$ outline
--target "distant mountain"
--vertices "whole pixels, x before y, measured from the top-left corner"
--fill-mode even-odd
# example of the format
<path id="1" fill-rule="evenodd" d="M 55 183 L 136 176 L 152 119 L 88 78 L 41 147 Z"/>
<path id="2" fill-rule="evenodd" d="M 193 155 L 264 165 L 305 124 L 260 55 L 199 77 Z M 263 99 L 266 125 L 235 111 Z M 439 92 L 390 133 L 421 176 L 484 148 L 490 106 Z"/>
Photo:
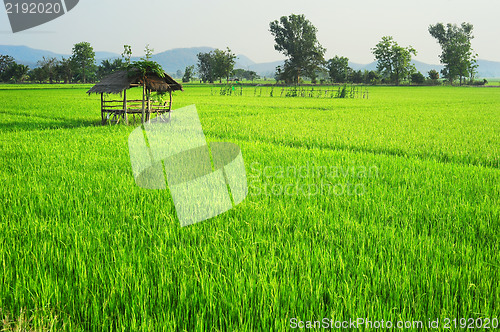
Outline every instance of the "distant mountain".
<path id="1" fill-rule="evenodd" d="M 500 78 L 500 62 L 491 61 L 478 59 L 477 61 L 478 69 L 478 77 L 487 78 Z"/>
<path id="2" fill-rule="evenodd" d="M 211 47 L 194 47 L 192 48 L 179 48 L 170 50 L 153 55 L 152 59 L 162 65 L 166 72 L 171 73 L 175 73 L 179 70 L 183 71 L 188 66 L 197 64 L 197 54 L 201 52 L 208 52 L 215 49 Z M 59 54 L 51 51 L 35 49 L 25 46 L 0 45 L 0 55 L 9 55 L 15 58 L 17 62 L 27 65 L 31 67 L 36 67 L 38 61 L 44 57 L 54 57 L 58 59 L 70 56 L 67 54 Z M 279 61 L 264 63 L 256 63 L 243 54 L 237 55 L 235 68 L 253 70 L 262 76 L 271 77 L 274 75 L 276 67 L 284 64 L 284 61 Z M 478 60 L 478 77 L 491 78 L 500 78 L 500 62 L 483 60 Z M 425 75 L 432 69 L 439 71 L 444 67 L 441 65 L 434 65 L 412 60 L 418 71 Z M 100 64 L 102 60 L 120 58 L 121 55 L 111 52 L 96 52 L 96 63 Z M 376 70 L 376 62 L 366 64 L 350 63 L 349 64 L 354 70 Z M 131 60 L 138 60 L 140 57 L 135 57 Z"/>
<path id="3" fill-rule="evenodd" d="M 252 66 L 256 63 L 244 55 L 241 54 L 236 56 L 236 62 L 235 66 L 236 68 L 247 69 Z"/>
<path id="4" fill-rule="evenodd" d="M 201 52 L 205 53 L 214 50 L 214 48 L 208 47 L 194 47 L 192 48 L 179 48 L 170 50 L 156 54 L 152 56 L 152 60 L 158 62 L 163 68 L 166 72 L 170 73 L 174 73 L 178 70 L 184 71 L 187 66 L 193 65 L 197 63 L 197 59 L 196 55 Z"/>
<path id="5" fill-rule="evenodd" d="M 110 52 L 95 52 L 95 55 L 97 64 L 100 64 L 101 61 L 99 60 L 104 60 L 108 59 L 108 60 L 112 59 L 121 58 L 121 55 L 116 53 Z"/>
<path id="6" fill-rule="evenodd" d="M 14 58 L 18 62 L 31 67 L 35 67 L 38 61 L 44 57 L 54 57 L 60 60 L 64 55 L 55 53 L 50 51 L 34 49 L 26 46 L 2 45 L 0 45 L 0 54 L 4 55 L 8 55 Z"/>

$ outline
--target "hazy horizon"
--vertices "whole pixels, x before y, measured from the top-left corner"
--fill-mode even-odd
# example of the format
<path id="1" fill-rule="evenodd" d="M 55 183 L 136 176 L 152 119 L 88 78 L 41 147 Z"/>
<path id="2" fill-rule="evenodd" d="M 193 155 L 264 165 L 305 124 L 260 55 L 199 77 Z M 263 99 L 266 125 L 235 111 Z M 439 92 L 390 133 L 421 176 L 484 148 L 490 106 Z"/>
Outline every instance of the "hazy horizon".
<path id="1" fill-rule="evenodd" d="M 238 4 L 225 0 L 206 2 L 198 0 L 187 0 L 181 3 L 167 4 L 159 0 L 147 0 L 138 5 L 136 1 L 128 0 L 113 3 L 94 0 L 81 1 L 73 10 L 56 20 L 24 32 L 12 34 L 5 10 L 0 10 L 0 45 L 21 45 L 70 55 L 73 44 L 88 40 L 93 46 L 95 51 L 121 53 L 125 44 L 131 45 L 135 56 L 143 55 L 144 46 L 148 44 L 158 53 L 172 49 L 207 46 L 217 48 L 229 47 L 235 54 L 243 54 L 256 63 L 270 62 L 284 59 L 283 55 L 274 50 L 274 42 L 269 30 L 269 22 L 292 13 L 305 15 L 318 29 L 318 40 L 327 50 L 325 57 L 330 58 L 336 55 L 347 56 L 351 62 L 365 64 L 375 61 L 370 50 L 384 35 L 392 35 L 401 46 L 411 45 L 419 51 L 415 60 L 431 64 L 439 64 L 440 47 L 427 31 L 428 26 L 437 22 L 452 23 L 471 22 L 474 26 L 474 37 L 472 47 L 482 60 L 500 61 L 500 45 L 497 41 L 498 27 L 495 17 L 500 10 L 500 3 L 494 0 L 479 0 L 472 4 L 462 0 L 450 0 L 413 2 L 397 0 L 385 0 L 376 2 L 362 1 L 351 3 L 334 3 L 330 1 L 319 1 L 313 4 L 295 0 L 268 2 L 260 0 Z"/>

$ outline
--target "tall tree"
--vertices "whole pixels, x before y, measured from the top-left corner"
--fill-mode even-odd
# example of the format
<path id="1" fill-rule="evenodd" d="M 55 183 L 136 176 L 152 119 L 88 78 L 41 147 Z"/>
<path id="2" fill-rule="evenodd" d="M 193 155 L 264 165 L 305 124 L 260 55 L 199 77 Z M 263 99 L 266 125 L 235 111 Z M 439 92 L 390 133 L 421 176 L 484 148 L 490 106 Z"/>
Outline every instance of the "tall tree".
<path id="1" fill-rule="evenodd" d="M 83 79 L 83 83 L 86 83 L 86 79 L 90 70 L 95 66 L 95 53 L 92 46 L 89 42 L 82 42 L 74 45 L 72 52 L 72 61 L 76 64 L 77 68 L 76 69 L 78 74 L 82 74 L 81 75 Z"/>
<path id="2" fill-rule="evenodd" d="M 298 84 L 302 75 L 313 77 L 324 61 L 324 57 L 325 49 L 322 47 L 317 38 L 317 28 L 303 15 L 298 15 L 292 14 L 289 16 L 284 16 L 270 23 L 270 33 L 274 36 L 275 42 L 274 49 L 286 55 L 287 59 L 283 68 L 280 68 L 284 77 L 295 77 Z"/>
<path id="3" fill-rule="evenodd" d="M 328 61 L 327 66 L 328 71 L 330 77 L 333 82 L 342 83 L 347 81 L 349 73 L 351 70 L 348 64 L 348 57 L 343 57 L 336 56 Z"/>
<path id="4" fill-rule="evenodd" d="M 194 65 L 191 65 L 186 67 L 184 73 L 182 80 L 185 83 L 190 82 L 191 80 L 194 76 Z"/>
<path id="5" fill-rule="evenodd" d="M 458 77 L 462 86 L 464 77 L 469 77 L 473 78 L 477 66 L 476 61 L 477 54 L 474 53 L 471 47 L 471 41 L 474 37 L 472 33 L 473 29 L 473 24 L 463 22 L 460 26 L 448 23 L 445 28 L 444 23 L 439 23 L 429 26 L 429 32 L 438 42 L 443 50 L 440 56 L 441 63 L 446 67 L 441 71 L 444 77 L 451 83 Z"/>
<path id="6" fill-rule="evenodd" d="M 198 72 L 200 76 L 200 79 L 204 82 L 208 82 L 213 83 L 215 75 L 215 61 L 210 51 L 205 53 L 199 53 L 197 54 L 198 62 Z"/>
<path id="7" fill-rule="evenodd" d="M 399 85 L 402 79 L 408 78 L 413 73 L 416 71 L 415 66 L 411 62 L 412 55 L 416 55 L 417 51 L 411 46 L 405 48 L 398 45 L 398 43 L 394 40 L 392 36 L 384 36 L 380 42 L 371 50 L 377 61 L 377 69 L 387 78 L 397 85 Z"/>
<path id="8" fill-rule="evenodd" d="M 232 53 L 228 47 L 225 51 L 217 49 L 212 52 L 211 53 L 214 59 L 214 64 L 215 66 L 214 71 L 215 77 L 219 79 L 220 83 L 224 77 L 228 80 L 234 69 L 236 55 Z"/>
<path id="9" fill-rule="evenodd" d="M 15 62 L 14 58 L 8 55 L 0 55 L 0 81 L 9 81 L 11 77 L 7 77 L 7 71 L 8 67 L 14 63 L 16 63 Z"/>
<path id="10" fill-rule="evenodd" d="M 21 82 L 25 80 L 26 77 L 27 79 L 27 74 L 30 68 L 26 65 L 19 64 L 15 62 L 13 62 L 13 63 L 9 65 L 6 71 L 6 75 L 9 79 L 11 81 L 15 83 Z"/>
<path id="11" fill-rule="evenodd" d="M 58 60 L 54 57 L 47 57 L 46 59 L 45 55 L 41 60 L 37 62 L 37 64 L 42 70 L 43 75 L 44 73 L 45 79 L 43 80 L 48 79 L 50 84 L 52 84 L 55 76 L 57 75 L 56 70 L 58 64 Z"/>
<path id="12" fill-rule="evenodd" d="M 74 72 L 75 70 L 75 64 L 72 60 L 72 58 L 65 58 L 63 57 L 59 64 L 57 68 L 58 71 L 60 76 L 64 81 L 65 84 L 69 83 L 72 81 Z"/>
<path id="13" fill-rule="evenodd" d="M 46 74 L 42 68 L 41 67 L 37 67 L 33 69 L 28 73 L 30 81 L 39 83 L 43 83 L 44 82 L 46 78 Z"/>

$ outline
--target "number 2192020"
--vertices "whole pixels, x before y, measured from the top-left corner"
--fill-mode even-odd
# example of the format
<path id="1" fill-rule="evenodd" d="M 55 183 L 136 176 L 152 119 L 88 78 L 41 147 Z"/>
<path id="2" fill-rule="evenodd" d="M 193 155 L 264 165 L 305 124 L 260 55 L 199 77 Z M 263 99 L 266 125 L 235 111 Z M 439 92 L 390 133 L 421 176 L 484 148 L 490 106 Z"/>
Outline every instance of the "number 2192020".
<path id="1" fill-rule="evenodd" d="M 7 2 L 5 5 L 8 14 L 21 14 L 19 13 L 26 14 L 59 14 L 62 10 L 60 3 L 15 3 L 15 4 Z"/>
<path id="2" fill-rule="evenodd" d="M 443 327 L 446 329 L 454 328 L 455 329 L 459 329 L 457 328 L 463 329 L 467 328 L 468 329 L 491 329 L 489 328 L 497 329 L 499 326 L 499 321 L 497 318 L 489 319 L 491 318 L 480 319 L 482 318 L 475 319 L 471 318 L 467 319 L 463 318 L 459 319 L 455 319 L 445 318 Z"/>

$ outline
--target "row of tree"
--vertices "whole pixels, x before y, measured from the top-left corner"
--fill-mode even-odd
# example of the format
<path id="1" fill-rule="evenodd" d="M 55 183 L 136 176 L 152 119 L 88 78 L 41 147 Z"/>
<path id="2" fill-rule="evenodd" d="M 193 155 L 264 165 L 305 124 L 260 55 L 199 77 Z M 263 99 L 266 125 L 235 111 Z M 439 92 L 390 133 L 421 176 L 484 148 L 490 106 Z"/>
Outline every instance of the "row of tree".
<path id="1" fill-rule="evenodd" d="M 44 57 L 37 63 L 37 67 L 31 69 L 25 65 L 16 63 L 15 59 L 7 55 L 0 55 L 0 81 L 17 83 L 27 81 L 39 83 L 49 82 L 50 83 L 58 82 L 71 83 L 92 83 L 117 70 L 126 68 L 131 64 L 132 51 L 130 45 L 124 45 L 124 50 L 121 58 L 110 60 L 103 60 L 100 65 L 96 65 L 95 53 L 90 43 L 86 42 L 82 42 L 74 45 L 72 49 L 72 56 L 59 60 L 54 57 Z M 141 60 L 150 61 L 154 50 L 147 45 L 145 49 L 146 56 Z"/>
<path id="2" fill-rule="evenodd" d="M 317 40 L 317 29 L 305 16 L 292 14 L 281 18 L 270 23 L 269 29 L 275 40 L 275 49 L 287 57 L 283 66 L 277 66 L 275 78 L 288 83 L 300 83 L 302 77 L 306 76 L 315 82 L 324 72 L 328 72 L 330 79 L 334 82 L 344 82 L 360 80 L 360 73 L 353 70 L 349 67 L 347 58 L 337 56 L 327 61 L 323 58 L 326 51 Z M 445 25 L 438 23 L 429 27 L 429 32 L 438 42 L 442 46 L 441 62 L 445 67 L 440 73 L 451 83 L 458 79 L 461 85 L 466 79 L 473 81 L 477 66 L 476 62 L 477 56 L 471 48 L 473 26 L 469 23 L 463 23 L 459 26 L 450 24 Z M 383 36 L 381 41 L 371 50 L 377 62 L 377 72 L 369 72 L 365 75 L 371 83 L 378 80 L 399 85 L 402 81 L 421 82 L 426 78 L 419 73 L 411 62 L 413 56 L 417 55 L 417 51 L 411 46 L 405 47 L 400 46 L 391 36 Z M 429 72 L 429 80 L 435 80 L 439 79 L 439 73 Z"/>
<path id="3" fill-rule="evenodd" d="M 51 82 L 49 83 L 64 81 L 65 83 L 74 82 L 80 82 L 85 83 L 95 81 L 97 74 L 97 69 L 103 70 L 95 66 L 95 53 L 89 42 L 81 42 L 73 46 L 72 53 L 70 57 L 59 60 L 54 57 L 45 57 L 37 63 L 37 68 L 30 69 L 29 66 L 17 63 L 11 56 L 5 55 L 0 55 L 0 81 L 5 82 L 23 82 L 28 80 L 34 82 Z"/>
<path id="4" fill-rule="evenodd" d="M 308 77 L 313 81 L 329 79 L 334 82 L 373 83 L 392 83 L 398 85 L 404 81 L 419 83 L 426 79 L 418 72 L 410 60 L 418 53 L 412 46 L 402 47 L 390 36 L 384 36 L 371 51 L 377 61 L 377 71 L 356 71 L 349 67 L 347 57 L 336 56 L 328 61 L 324 59 L 325 50 L 317 40 L 317 30 L 305 16 L 292 14 L 270 23 L 270 31 L 275 40 L 275 49 L 287 57 L 283 66 L 276 67 L 276 80 L 288 83 L 300 83 L 303 77 Z M 82 42 L 74 45 L 71 56 L 60 60 L 53 58 L 44 58 L 38 62 L 37 67 L 32 69 L 25 65 L 16 63 L 12 57 L 0 54 L 0 81 L 9 82 L 21 82 L 27 80 L 35 82 L 94 82 L 106 75 L 129 64 L 132 54 L 130 45 L 124 45 L 124 51 L 121 59 L 104 60 L 98 67 L 95 63 L 95 53 L 89 42 Z M 429 32 L 442 47 L 441 62 L 445 67 L 440 73 L 451 83 L 458 79 L 461 85 L 466 79 L 473 80 L 477 67 L 476 61 L 477 57 L 471 47 L 473 25 L 465 22 L 461 26 L 438 23 L 429 27 Z M 189 82 L 197 75 L 203 83 L 233 79 L 253 80 L 259 76 L 253 71 L 240 69 L 234 70 L 236 56 L 228 47 L 225 51 L 218 49 L 208 52 L 198 54 L 197 73 L 194 66 L 188 66 L 183 73 L 179 70 L 177 76 L 183 76 L 183 82 Z M 429 72 L 429 80 L 436 81 L 439 77 L 439 73 Z M 153 50 L 146 46 L 146 61 L 151 58 Z"/>

